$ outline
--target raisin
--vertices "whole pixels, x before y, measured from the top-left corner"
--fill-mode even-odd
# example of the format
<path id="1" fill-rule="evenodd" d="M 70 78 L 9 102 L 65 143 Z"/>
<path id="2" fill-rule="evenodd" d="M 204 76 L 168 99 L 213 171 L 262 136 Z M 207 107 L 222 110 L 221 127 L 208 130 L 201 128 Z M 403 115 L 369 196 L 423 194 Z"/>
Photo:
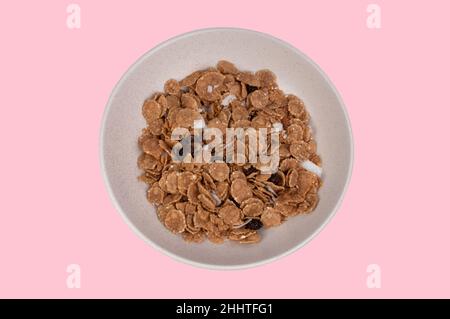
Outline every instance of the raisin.
<path id="1" fill-rule="evenodd" d="M 245 226 L 247 229 L 256 230 L 260 229 L 263 225 L 263 223 L 258 219 L 253 219 Z"/>
<path id="2" fill-rule="evenodd" d="M 251 167 L 247 169 L 243 169 L 243 173 L 247 176 L 253 173 L 259 171 L 253 166 L 251 166 Z"/>
<path id="3" fill-rule="evenodd" d="M 255 111 L 251 111 L 249 115 L 249 119 L 252 120 L 257 116 L 257 112 Z"/>
<path id="4" fill-rule="evenodd" d="M 247 84 L 246 85 L 247 94 L 249 94 L 253 92 L 258 89 L 256 86 L 252 86 Z"/>
<path id="5" fill-rule="evenodd" d="M 282 180 L 281 176 L 277 173 L 275 173 L 270 176 L 269 181 L 278 186 L 281 186 Z"/>

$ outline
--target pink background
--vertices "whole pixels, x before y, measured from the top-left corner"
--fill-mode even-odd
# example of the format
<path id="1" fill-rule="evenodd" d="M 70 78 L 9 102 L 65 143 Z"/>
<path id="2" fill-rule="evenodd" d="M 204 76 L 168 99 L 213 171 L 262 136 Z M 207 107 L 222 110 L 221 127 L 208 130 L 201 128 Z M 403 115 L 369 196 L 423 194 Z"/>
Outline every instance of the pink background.
<path id="1" fill-rule="evenodd" d="M 0 171 L 0 297 L 255 297 L 450 297 L 449 218 L 448 187 L 450 154 L 448 141 L 450 50 L 448 43 L 450 5 L 448 1 L 278 1 L 264 4 L 260 1 L 157 1 L 76 1 L 81 7 L 81 30 L 69 30 L 66 26 L 66 8 L 70 1 L 15 1 L 3 2 L 0 12 L 1 70 L 0 144 L 2 148 Z M 130 65 L 145 52 L 170 37 L 195 29 L 215 26 L 243 27 L 269 33 L 294 45 L 318 63 L 333 81 L 345 101 L 352 123 L 355 141 L 355 163 L 352 181 L 341 209 L 320 235 L 298 252 L 271 264 L 249 270 L 224 272 L 199 269 L 174 261 L 149 247 L 128 228 L 110 202 L 100 174 L 98 146 L 100 123 L 105 104 L 113 87 Z M 380 4 L 382 12 L 382 29 L 376 30 L 366 28 L 366 6 L 372 2 Z M 68 289 L 66 285 L 66 266 L 73 263 L 81 265 L 81 289 Z M 366 266 L 373 263 L 381 266 L 381 289 L 369 289 L 366 285 Z"/>

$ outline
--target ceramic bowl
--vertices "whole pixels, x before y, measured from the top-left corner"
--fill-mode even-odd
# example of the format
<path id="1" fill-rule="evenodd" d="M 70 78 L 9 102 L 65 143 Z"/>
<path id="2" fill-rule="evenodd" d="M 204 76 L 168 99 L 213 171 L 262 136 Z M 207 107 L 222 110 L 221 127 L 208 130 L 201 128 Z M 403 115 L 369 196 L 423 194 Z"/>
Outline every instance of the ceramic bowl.
<path id="1" fill-rule="evenodd" d="M 353 145 L 350 125 L 344 104 L 335 88 L 323 71 L 309 58 L 291 45 L 267 34 L 249 30 L 230 28 L 215 28 L 193 31 L 170 39 L 147 52 L 133 64 L 123 76 L 113 90 L 105 110 L 101 127 L 100 148 L 101 166 L 106 186 L 116 208 L 133 231 L 149 244 L 175 259 L 197 266 L 218 269 L 235 269 L 255 266 L 270 262 L 296 251 L 319 233 L 334 215 L 340 204 L 350 179 L 353 159 Z M 206 242 L 199 244 L 188 243 L 168 231 L 158 220 L 155 209 L 146 199 L 146 185 L 136 178 L 141 174 L 136 164 L 139 153 L 137 139 L 146 124 L 140 112 L 143 101 L 156 91 L 162 91 L 164 83 L 169 78 L 180 79 L 196 70 L 215 65 L 221 59 L 232 61 L 239 69 L 255 71 L 262 69 L 271 69 L 277 76 L 279 85 L 285 92 L 294 94 L 303 99 L 311 116 L 311 122 L 319 153 L 323 161 L 323 185 L 319 192 L 320 200 L 318 206 L 311 214 L 295 216 L 280 226 L 262 231 L 262 241 L 257 244 L 245 245 L 229 242 L 219 245 Z M 330 251 L 336 249 L 330 241 Z"/>

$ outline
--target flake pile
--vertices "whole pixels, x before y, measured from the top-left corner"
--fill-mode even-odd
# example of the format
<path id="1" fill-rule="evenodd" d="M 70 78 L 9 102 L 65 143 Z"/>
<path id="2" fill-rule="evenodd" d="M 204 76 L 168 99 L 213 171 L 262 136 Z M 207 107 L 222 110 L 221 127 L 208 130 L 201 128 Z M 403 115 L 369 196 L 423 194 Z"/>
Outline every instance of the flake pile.
<path id="1" fill-rule="evenodd" d="M 279 225 L 290 217 L 311 212 L 318 204 L 318 190 L 322 182 L 316 171 L 320 171 L 321 160 L 316 151 L 316 146 L 309 124 L 309 115 L 302 100 L 293 95 L 287 95 L 278 87 L 275 76 L 270 70 L 261 70 L 255 73 L 239 70 L 229 61 L 219 61 L 216 67 L 194 72 L 180 81 L 170 79 L 164 84 L 164 93 L 157 93 L 143 103 L 142 113 L 148 124 L 137 141 L 142 152 L 138 160 L 138 166 L 144 172 L 139 178 L 149 186 L 147 197 L 152 204 L 156 205 L 158 217 L 167 229 L 190 242 L 202 242 L 205 238 L 215 243 L 222 243 L 226 239 L 242 243 L 259 243 L 261 229 Z M 277 171 L 272 174 L 262 174 L 260 163 L 230 164 L 217 162 L 208 164 L 176 163 L 172 161 L 171 152 L 177 141 L 171 140 L 172 130 L 178 127 L 188 128 L 192 135 L 195 120 L 202 120 L 205 126 L 219 128 L 225 136 L 225 128 L 266 128 L 280 133 L 280 163 Z M 251 152 L 246 144 L 246 156 Z M 316 170 L 306 170 L 312 166 Z"/>

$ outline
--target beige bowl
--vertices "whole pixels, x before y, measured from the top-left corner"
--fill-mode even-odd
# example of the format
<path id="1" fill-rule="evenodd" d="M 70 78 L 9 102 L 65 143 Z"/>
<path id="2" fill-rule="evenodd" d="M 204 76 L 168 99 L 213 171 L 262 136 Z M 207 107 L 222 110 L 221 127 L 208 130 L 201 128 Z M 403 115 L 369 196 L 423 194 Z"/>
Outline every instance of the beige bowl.
<path id="1" fill-rule="evenodd" d="M 269 35 L 249 30 L 229 28 L 215 28 L 195 31 L 172 38 L 149 51 L 130 67 L 115 87 L 107 104 L 102 123 L 100 141 L 101 165 L 106 186 L 114 205 L 134 232 L 151 245 L 175 259 L 197 266 L 218 269 L 233 269 L 250 267 L 264 264 L 296 251 L 314 237 L 329 221 L 338 209 L 350 179 L 353 159 L 353 144 L 349 120 L 343 103 L 332 83 L 317 65 L 294 47 Z M 316 209 L 309 215 L 293 217 L 280 226 L 262 232 L 262 242 L 252 245 L 241 245 L 231 242 L 220 245 L 210 243 L 190 244 L 169 232 L 158 220 L 154 208 L 146 199 L 146 185 L 138 181 L 139 172 L 136 163 L 139 152 L 136 141 L 145 122 L 141 114 L 141 104 L 153 92 L 162 90 L 164 82 L 170 78 L 180 79 L 195 70 L 214 65 L 221 59 L 232 61 L 241 69 L 254 71 L 265 68 L 272 70 L 277 76 L 280 87 L 287 93 L 294 93 L 303 99 L 311 116 L 314 133 L 323 162 L 323 187 L 319 190 L 320 201 Z M 330 250 L 335 248 L 330 241 Z"/>

